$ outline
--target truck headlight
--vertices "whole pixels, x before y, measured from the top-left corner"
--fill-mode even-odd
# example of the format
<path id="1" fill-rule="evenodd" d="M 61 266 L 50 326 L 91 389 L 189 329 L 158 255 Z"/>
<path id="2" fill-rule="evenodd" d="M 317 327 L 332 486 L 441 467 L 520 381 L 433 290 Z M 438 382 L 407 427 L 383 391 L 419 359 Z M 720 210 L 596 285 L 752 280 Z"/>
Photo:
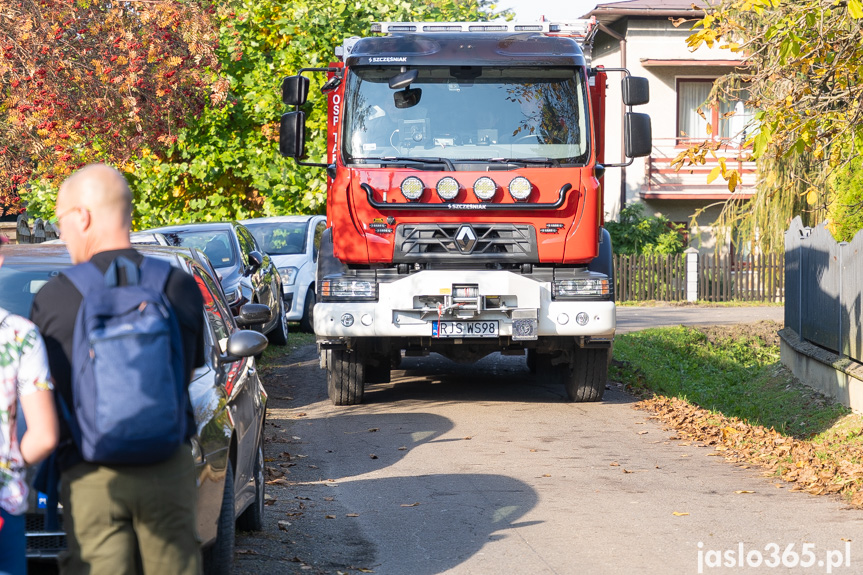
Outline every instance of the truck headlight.
<path id="1" fill-rule="evenodd" d="M 590 279 L 577 279 L 555 280 L 553 283 L 553 298 L 600 298 L 607 299 L 612 295 L 611 286 L 608 278 L 592 278 Z"/>
<path id="2" fill-rule="evenodd" d="M 321 294 L 322 298 L 361 299 L 374 299 L 376 296 L 376 286 L 374 282 L 361 280 L 347 279 L 326 279 L 321 282 Z"/>
<path id="3" fill-rule="evenodd" d="M 529 197 L 532 190 L 532 186 L 529 180 L 522 176 L 518 176 L 511 181 L 508 188 L 510 193 L 514 200 L 519 201 L 525 201 Z"/>
<path id="4" fill-rule="evenodd" d="M 279 267 L 278 270 L 281 277 L 283 286 L 288 285 L 292 285 L 295 283 L 298 273 L 298 269 L 294 267 Z"/>
<path id="5" fill-rule="evenodd" d="M 478 199 L 482 201 L 488 201 L 493 198 L 497 190 L 497 185 L 490 177 L 484 176 L 476 180 L 473 187 L 474 192 Z"/>
<path id="6" fill-rule="evenodd" d="M 410 176 L 403 181 L 400 187 L 404 197 L 410 201 L 415 201 L 419 200 L 423 193 L 425 186 L 421 179 L 415 176 Z"/>
<path id="7" fill-rule="evenodd" d="M 436 190 L 441 199 L 447 201 L 451 201 L 458 195 L 460 186 L 455 178 L 448 176 L 443 178 L 437 183 Z"/>

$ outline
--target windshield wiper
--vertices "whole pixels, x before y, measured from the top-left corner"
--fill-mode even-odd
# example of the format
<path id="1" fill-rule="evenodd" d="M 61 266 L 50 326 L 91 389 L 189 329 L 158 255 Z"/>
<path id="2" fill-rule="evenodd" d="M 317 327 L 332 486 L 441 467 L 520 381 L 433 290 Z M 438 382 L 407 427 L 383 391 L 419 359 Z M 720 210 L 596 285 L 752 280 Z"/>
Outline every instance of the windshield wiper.
<path id="1" fill-rule="evenodd" d="M 450 171 L 455 171 L 455 168 L 451 160 L 447 158 L 408 157 L 383 157 L 379 158 L 353 158 L 353 162 L 365 163 L 402 164 L 421 164 L 426 165 L 443 164 Z"/>
<path id="2" fill-rule="evenodd" d="M 554 158 L 540 157 L 542 158 L 484 158 L 462 159 L 455 160 L 459 163 L 482 163 L 507 164 L 515 166 L 540 165 L 557 167 L 561 166 L 559 160 Z"/>

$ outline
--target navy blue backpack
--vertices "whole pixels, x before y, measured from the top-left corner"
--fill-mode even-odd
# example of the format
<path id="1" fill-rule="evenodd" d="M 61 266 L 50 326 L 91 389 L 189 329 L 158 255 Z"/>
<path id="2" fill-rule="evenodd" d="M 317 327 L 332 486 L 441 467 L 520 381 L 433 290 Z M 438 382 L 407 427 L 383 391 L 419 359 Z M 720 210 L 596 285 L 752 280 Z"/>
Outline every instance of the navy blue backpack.
<path id="1" fill-rule="evenodd" d="M 172 268 L 167 262 L 145 257 L 140 268 L 122 255 L 114 261 L 104 275 L 89 261 L 62 272 L 84 296 L 76 320 L 71 362 L 74 409 L 68 417 L 74 440 L 85 461 L 104 464 L 148 464 L 165 460 L 172 456 L 185 440 L 187 398 L 182 339 L 178 321 L 164 293 L 165 285 Z"/>

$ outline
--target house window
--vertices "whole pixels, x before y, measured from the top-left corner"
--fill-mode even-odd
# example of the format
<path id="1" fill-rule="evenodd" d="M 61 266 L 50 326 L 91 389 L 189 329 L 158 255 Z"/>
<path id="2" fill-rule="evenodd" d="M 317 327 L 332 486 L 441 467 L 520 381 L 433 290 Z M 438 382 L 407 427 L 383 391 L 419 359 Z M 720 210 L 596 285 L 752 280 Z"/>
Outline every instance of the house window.
<path id="1" fill-rule="evenodd" d="M 681 143 L 706 139 L 719 139 L 728 141 L 730 145 L 741 146 L 750 135 L 753 127 L 747 125 L 754 115 L 754 110 L 745 104 L 749 94 L 746 89 L 739 90 L 737 97 L 733 101 L 709 102 L 708 98 L 713 85 L 714 79 L 677 80 L 678 108 L 677 117 L 678 121 L 677 140 Z M 711 128 L 711 133 L 708 132 L 708 124 Z"/>

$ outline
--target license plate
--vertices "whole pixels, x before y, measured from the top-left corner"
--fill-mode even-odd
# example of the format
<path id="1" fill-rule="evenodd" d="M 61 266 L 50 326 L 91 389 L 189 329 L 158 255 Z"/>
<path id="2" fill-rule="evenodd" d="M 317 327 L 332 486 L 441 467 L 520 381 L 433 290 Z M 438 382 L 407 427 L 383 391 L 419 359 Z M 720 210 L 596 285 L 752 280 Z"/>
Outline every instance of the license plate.
<path id="1" fill-rule="evenodd" d="M 498 321 L 443 321 L 440 320 L 432 322 L 432 337 L 439 338 L 459 338 L 482 337 L 494 337 L 498 336 L 499 330 Z"/>

